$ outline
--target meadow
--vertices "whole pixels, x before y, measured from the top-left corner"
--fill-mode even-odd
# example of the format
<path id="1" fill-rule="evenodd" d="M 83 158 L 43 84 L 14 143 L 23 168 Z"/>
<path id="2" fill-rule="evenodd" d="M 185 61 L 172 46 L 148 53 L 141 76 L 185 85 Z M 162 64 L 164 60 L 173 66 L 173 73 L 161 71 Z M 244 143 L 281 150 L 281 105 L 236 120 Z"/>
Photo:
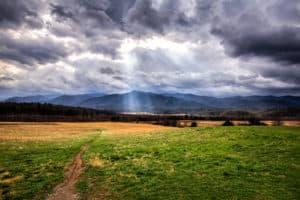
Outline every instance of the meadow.
<path id="1" fill-rule="evenodd" d="M 88 145 L 82 156 L 84 168 L 76 183 L 76 190 L 81 199 L 300 199 L 300 127 L 266 126 L 242 126 L 226 127 L 218 126 L 187 128 L 174 128 L 143 124 L 127 123 L 0 123 L 0 194 L 2 199 L 47 199 L 49 194 L 53 193 L 53 188 L 64 180 L 64 173 L 83 145 Z"/>

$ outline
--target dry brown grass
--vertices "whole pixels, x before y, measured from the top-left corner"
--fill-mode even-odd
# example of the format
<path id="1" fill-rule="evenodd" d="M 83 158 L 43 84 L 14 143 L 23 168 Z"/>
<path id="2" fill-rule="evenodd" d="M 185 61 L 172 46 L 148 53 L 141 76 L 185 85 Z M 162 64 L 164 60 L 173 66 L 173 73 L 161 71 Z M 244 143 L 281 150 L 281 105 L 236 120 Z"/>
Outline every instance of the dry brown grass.
<path id="1" fill-rule="evenodd" d="M 14 176 L 16 177 L 12 177 L 1 180 L 0 181 L 1 184 L 9 185 L 17 181 L 19 181 L 23 179 L 23 176 Z"/>
<path id="2" fill-rule="evenodd" d="M 99 167 L 99 168 L 104 166 L 104 161 L 99 158 L 98 156 L 95 156 L 89 159 L 89 164 L 94 167 Z"/>
<path id="3" fill-rule="evenodd" d="M 124 135 L 131 134 L 140 134 L 159 131 L 164 130 L 172 129 L 173 128 L 146 124 L 128 123 L 106 122 L 97 122 L 93 123 L 0 123 L 0 140 L 9 140 L 32 141 L 36 140 L 41 141 L 47 141 L 60 140 L 90 136 L 92 134 L 99 133 L 99 130 L 104 130 L 103 132 L 106 134 Z"/>
<path id="4" fill-rule="evenodd" d="M 162 126 L 149 124 L 137 123 L 124 123 L 108 122 L 104 122 L 102 123 L 101 124 L 101 128 L 104 129 L 104 134 L 109 135 L 119 135 L 117 136 L 126 135 L 132 135 L 150 133 L 155 132 L 159 132 L 169 130 L 173 130 L 178 128 Z"/>
<path id="5" fill-rule="evenodd" d="M 204 120 L 200 120 L 202 121 L 197 121 L 197 125 L 201 127 L 205 127 L 216 126 L 220 126 L 225 122 L 223 121 L 214 121 Z"/>
<path id="6" fill-rule="evenodd" d="M 300 126 L 300 121 L 298 120 L 283 120 L 282 122 L 281 120 L 281 125 L 286 126 Z M 274 121 L 262 121 L 266 124 L 269 125 L 273 125 L 274 123 Z"/>

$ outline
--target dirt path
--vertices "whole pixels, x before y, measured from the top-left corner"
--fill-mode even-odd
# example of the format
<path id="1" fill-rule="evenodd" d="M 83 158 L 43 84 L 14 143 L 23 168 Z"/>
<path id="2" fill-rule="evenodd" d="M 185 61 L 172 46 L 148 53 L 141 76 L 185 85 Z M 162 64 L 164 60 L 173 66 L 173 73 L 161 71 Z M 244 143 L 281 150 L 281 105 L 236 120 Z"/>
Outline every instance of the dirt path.
<path id="1" fill-rule="evenodd" d="M 84 145 L 81 149 L 81 150 L 74 158 L 66 173 L 65 174 L 65 178 L 64 182 L 58 185 L 54 188 L 54 192 L 50 195 L 48 196 L 47 200 L 74 200 L 79 199 L 79 195 L 76 191 L 75 185 L 77 181 L 77 180 L 83 171 L 84 167 L 82 157 L 82 155 L 87 148 L 87 145 Z"/>

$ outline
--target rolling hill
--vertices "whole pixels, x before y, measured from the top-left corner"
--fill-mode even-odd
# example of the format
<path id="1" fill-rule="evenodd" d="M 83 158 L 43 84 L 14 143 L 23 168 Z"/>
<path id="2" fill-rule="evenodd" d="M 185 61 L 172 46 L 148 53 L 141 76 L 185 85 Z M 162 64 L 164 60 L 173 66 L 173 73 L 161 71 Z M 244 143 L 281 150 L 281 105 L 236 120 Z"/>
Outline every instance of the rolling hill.
<path id="1" fill-rule="evenodd" d="M 259 109 L 282 108 L 288 108 L 293 107 L 300 108 L 300 97 L 294 96 L 278 96 L 280 97 L 273 96 L 246 96 L 244 97 L 240 96 L 220 98 L 214 97 L 204 96 L 200 96 L 192 94 L 186 94 L 177 93 L 173 94 L 167 94 L 167 96 L 170 96 L 185 100 L 197 102 L 207 106 L 207 107 L 211 107 L 225 109 Z"/>
<path id="2" fill-rule="evenodd" d="M 105 94 L 100 93 L 96 93 L 94 94 L 90 94 L 72 95 L 65 95 L 59 96 L 49 101 L 49 103 L 59 105 L 72 106 L 76 106 L 80 105 L 80 103 L 86 100 L 93 98 L 104 96 Z"/>
<path id="3" fill-rule="evenodd" d="M 57 97 L 58 96 L 50 95 L 37 95 L 33 96 L 17 97 L 12 97 L 5 100 L 5 102 L 18 103 L 45 103 L 51 101 L 52 99 Z"/>
<path id="4" fill-rule="evenodd" d="M 192 94 L 174 93 L 159 94 L 155 93 L 136 91 L 132 91 L 132 92 L 120 94 L 114 94 L 106 95 L 101 93 L 91 94 L 52 96 L 42 96 L 42 95 L 23 97 L 15 97 L 7 99 L 6 102 L 18 102 L 16 103 L 26 102 L 49 103 L 59 105 L 73 106 L 98 109 L 101 110 L 109 110 L 119 112 L 147 112 L 162 113 L 169 112 L 184 113 L 199 112 L 205 110 L 252 110 L 275 109 L 296 108 L 300 108 L 300 97 L 294 96 L 282 96 L 278 97 L 274 96 L 244 96 L 246 97 L 239 96 L 222 98 L 206 96 L 200 96 Z"/>
<path id="5" fill-rule="evenodd" d="M 175 97 L 171 97 L 159 94 L 152 93 L 146 92 L 133 91 L 133 92 L 122 94 L 118 94 L 106 95 L 106 96 L 89 99 L 81 103 L 79 106 L 104 110 L 104 109 L 109 110 L 127 112 L 173 112 L 177 111 L 182 112 L 187 112 L 196 110 L 199 111 L 203 109 L 207 109 L 208 107 L 201 104 L 201 103 L 183 99 L 180 99 Z"/>

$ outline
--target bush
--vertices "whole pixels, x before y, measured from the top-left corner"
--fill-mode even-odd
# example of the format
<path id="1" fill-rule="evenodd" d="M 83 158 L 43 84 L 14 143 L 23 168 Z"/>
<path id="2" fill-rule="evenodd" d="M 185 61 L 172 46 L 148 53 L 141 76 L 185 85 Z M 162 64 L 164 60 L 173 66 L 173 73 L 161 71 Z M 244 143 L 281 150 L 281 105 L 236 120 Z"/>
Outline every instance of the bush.
<path id="1" fill-rule="evenodd" d="M 224 126 L 234 126 L 233 122 L 229 120 L 227 120 L 221 125 Z"/>
<path id="2" fill-rule="evenodd" d="M 197 122 L 193 121 L 191 124 L 191 127 L 197 127 Z"/>
<path id="3" fill-rule="evenodd" d="M 249 125 L 253 125 L 257 126 L 262 125 L 266 125 L 264 123 L 259 120 L 261 119 L 256 118 L 252 118 L 248 120 L 249 124 Z"/>
<path id="4" fill-rule="evenodd" d="M 272 123 L 273 126 L 282 126 L 283 124 L 283 123 L 279 118 L 278 120 L 274 120 Z"/>

